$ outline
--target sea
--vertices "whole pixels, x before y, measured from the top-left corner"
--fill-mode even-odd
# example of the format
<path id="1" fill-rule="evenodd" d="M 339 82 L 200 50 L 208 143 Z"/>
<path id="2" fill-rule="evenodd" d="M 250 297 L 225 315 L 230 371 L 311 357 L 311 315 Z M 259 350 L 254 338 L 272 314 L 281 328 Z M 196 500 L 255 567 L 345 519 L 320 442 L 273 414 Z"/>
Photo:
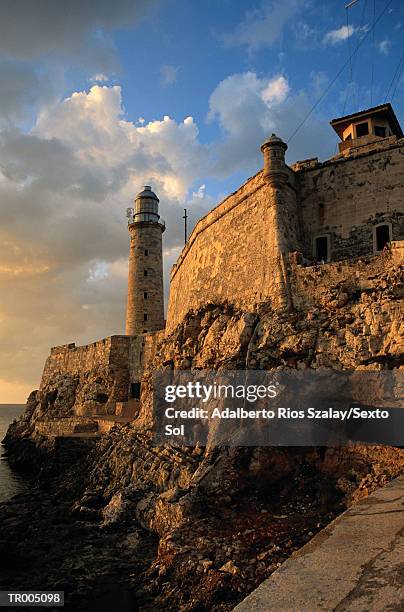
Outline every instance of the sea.
<path id="1" fill-rule="evenodd" d="M 27 482 L 15 472 L 10 467 L 4 455 L 4 448 L 1 444 L 0 449 L 0 502 L 8 501 L 12 496 L 25 490 L 27 486 Z M 19 417 L 24 410 L 25 406 L 23 405 L 16 405 L 0 404 L 0 443 L 7 431 L 9 425 L 15 418 Z"/>

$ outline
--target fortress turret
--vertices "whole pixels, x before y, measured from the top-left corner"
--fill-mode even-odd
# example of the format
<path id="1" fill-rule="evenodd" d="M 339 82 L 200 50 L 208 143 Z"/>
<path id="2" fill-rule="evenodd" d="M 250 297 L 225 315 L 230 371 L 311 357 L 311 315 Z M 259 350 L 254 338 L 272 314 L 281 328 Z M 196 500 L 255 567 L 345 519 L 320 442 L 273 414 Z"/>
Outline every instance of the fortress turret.
<path id="1" fill-rule="evenodd" d="M 275 186 L 282 185 L 287 181 L 288 173 L 285 161 L 285 151 L 288 149 L 287 144 L 274 134 L 273 134 L 262 144 L 261 148 L 264 158 L 264 176 L 267 181 Z"/>
<path id="2" fill-rule="evenodd" d="M 162 258 L 162 234 L 166 228 L 160 217 L 158 210 L 159 199 L 149 186 L 145 186 L 141 192 L 135 197 L 135 209 L 128 209 L 128 226 L 130 234 L 130 245 L 127 312 L 126 319 L 126 335 L 133 335 L 160 330 L 165 327 L 164 314 L 163 273 Z"/>

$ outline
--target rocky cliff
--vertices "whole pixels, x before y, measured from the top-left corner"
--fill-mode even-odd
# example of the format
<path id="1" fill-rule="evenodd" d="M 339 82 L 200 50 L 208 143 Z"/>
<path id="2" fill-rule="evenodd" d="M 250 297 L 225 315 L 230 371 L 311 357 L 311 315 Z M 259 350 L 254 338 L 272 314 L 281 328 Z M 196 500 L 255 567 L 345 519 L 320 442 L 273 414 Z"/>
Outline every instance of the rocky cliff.
<path id="1" fill-rule="evenodd" d="M 41 401 L 54 385 L 30 396 L 24 417 L 10 429 L 5 441 L 12 463 L 27 467 L 30 461 L 43 476 L 31 500 L 21 495 L 1 508 L 3 547 L 15 550 L 15 562 L 8 565 L 0 587 L 52 588 L 64 585 L 68 595 L 67 609 L 92 609 L 90 601 L 107 590 L 119 590 L 119 597 L 133 593 L 141 610 L 229 610 L 336 514 L 404 470 L 404 449 L 371 445 L 354 445 L 338 448 L 311 447 L 259 448 L 154 447 L 152 441 L 152 373 L 157 369 L 223 368 L 232 369 L 316 369 L 320 368 L 404 371 L 403 272 L 401 265 L 367 266 L 365 260 L 359 281 L 335 270 L 325 279 L 326 267 L 297 270 L 291 277 L 292 305 L 286 312 L 275 312 L 266 303 L 253 312 L 240 311 L 227 304 L 209 304 L 195 312 L 188 313 L 176 330 L 160 342 L 143 380 L 139 414 L 130 424 L 118 424 L 101 439 L 82 438 L 50 439 L 37 433 L 34 422 L 43 411 Z M 52 546 L 56 536 L 70 542 L 69 548 L 64 543 L 47 558 L 41 559 L 35 572 L 28 577 L 19 567 L 28 550 Z"/>

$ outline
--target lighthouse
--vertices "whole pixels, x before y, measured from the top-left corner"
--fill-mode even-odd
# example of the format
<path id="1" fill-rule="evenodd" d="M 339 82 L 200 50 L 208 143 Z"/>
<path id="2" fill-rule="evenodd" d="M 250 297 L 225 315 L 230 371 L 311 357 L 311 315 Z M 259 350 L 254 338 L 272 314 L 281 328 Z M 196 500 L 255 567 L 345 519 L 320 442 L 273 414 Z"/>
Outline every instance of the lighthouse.
<path id="1" fill-rule="evenodd" d="M 165 229 L 165 224 L 160 218 L 158 209 L 159 205 L 159 199 L 149 186 L 145 186 L 141 192 L 136 196 L 134 209 L 128 209 L 128 227 L 130 235 L 130 245 L 126 323 L 126 334 L 131 336 L 163 329 L 165 325 L 164 316 L 163 272 L 162 255 L 162 235 Z"/>

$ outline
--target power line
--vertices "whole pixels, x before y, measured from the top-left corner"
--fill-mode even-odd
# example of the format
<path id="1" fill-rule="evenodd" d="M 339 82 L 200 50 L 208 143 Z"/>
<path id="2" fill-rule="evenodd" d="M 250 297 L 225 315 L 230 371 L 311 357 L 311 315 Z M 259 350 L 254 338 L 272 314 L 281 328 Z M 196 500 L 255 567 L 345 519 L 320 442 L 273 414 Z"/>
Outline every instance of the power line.
<path id="1" fill-rule="evenodd" d="M 298 132 L 304 124 L 315 109 L 324 98 L 345 69 L 348 64 L 350 60 L 357 52 L 361 46 L 368 36 L 373 30 L 391 4 L 393 0 L 388 0 L 384 8 L 370 29 L 366 32 L 364 36 L 359 42 L 355 48 L 349 59 L 347 59 L 332 81 L 329 84 L 303 119 L 291 135 L 287 141 L 288 145 L 294 137 Z"/>
<path id="2" fill-rule="evenodd" d="M 346 18 L 347 36 L 348 50 L 348 54 L 350 69 L 350 81 L 352 84 L 353 78 L 353 74 L 352 59 L 351 55 L 350 34 L 349 23 L 348 12 L 348 8 L 346 8 Z"/>
<path id="3" fill-rule="evenodd" d="M 404 63 L 402 63 L 398 76 L 396 82 L 393 93 L 392 94 L 391 101 L 393 101 L 398 85 L 401 79 L 401 75 L 404 65 Z"/>
<path id="4" fill-rule="evenodd" d="M 365 0 L 362 12 L 360 24 L 359 29 L 360 32 L 363 32 L 364 26 L 364 22 L 367 5 L 367 0 Z M 357 85 L 356 92 L 356 107 L 360 106 L 359 105 L 359 85 Z M 354 56 L 352 64 L 354 65 L 357 58 L 357 56 Z"/>
<path id="5" fill-rule="evenodd" d="M 385 98 L 385 101 L 387 101 L 390 91 L 393 85 L 397 75 L 400 71 L 401 73 L 400 67 L 403 61 L 404 57 L 404 51 L 403 51 L 396 68 L 391 81 L 387 90 Z M 400 75 L 398 79 L 397 78 L 397 82 L 398 83 L 400 79 Z M 397 86 L 397 84 L 396 83 L 396 88 Z"/>
<path id="6" fill-rule="evenodd" d="M 347 36 L 348 48 L 348 57 L 351 53 L 350 44 L 350 36 L 348 20 L 348 10 L 360 0 L 355 0 L 345 6 L 346 12 L 347 30 L 348 38 Z M 358 30 L 359 32 L 363 32 L 364 19 L 366 11 L 367 5 L 367 0 L 364 0 L 360 23 Z M 351 88 L 349 82 L 348 84 L 343 107 L 341 115 L 343 116 L 345 112 L 348 101 L 349 95 Z M 359 90 L 359 86 L 357 86 L 355 91 L 355 87 L 352 87 L 352 97 L 354 101 L 355 95 L 356 92 L 356 106 L 358 106 Z M 353 71 L 355 63 L 357 56 L 354 56 L 350 64 L 351 81 L 353 81 Z"/>
<path id="7" fill-rule="evenodd" d="M 346 94 L 345 99 L 344 106 L 342 114 L 344 115 L 346 108 L 353 79 L 352 59 L 351 56 L 350 34 L 349 23 L 348 10 L 350 5 L 345 6 L 346 13 L 346 17 L 347 39 L 348 52 L 349 70 L 349 75 Z"/>
<path id="8" fill-rule="evenodd" d="M 374 58 L 375 48 L 374 50 L 375 44 L 375 28 L 373 28 L 372 31 L 372 39 L 371 60 L 371 76 L 370 97 L 370 106 L 372 106 L 373 100 L 373 93 L 374 71 Z M 375 18 L 375 0 L 373 0 L 373 21 Z"/>

